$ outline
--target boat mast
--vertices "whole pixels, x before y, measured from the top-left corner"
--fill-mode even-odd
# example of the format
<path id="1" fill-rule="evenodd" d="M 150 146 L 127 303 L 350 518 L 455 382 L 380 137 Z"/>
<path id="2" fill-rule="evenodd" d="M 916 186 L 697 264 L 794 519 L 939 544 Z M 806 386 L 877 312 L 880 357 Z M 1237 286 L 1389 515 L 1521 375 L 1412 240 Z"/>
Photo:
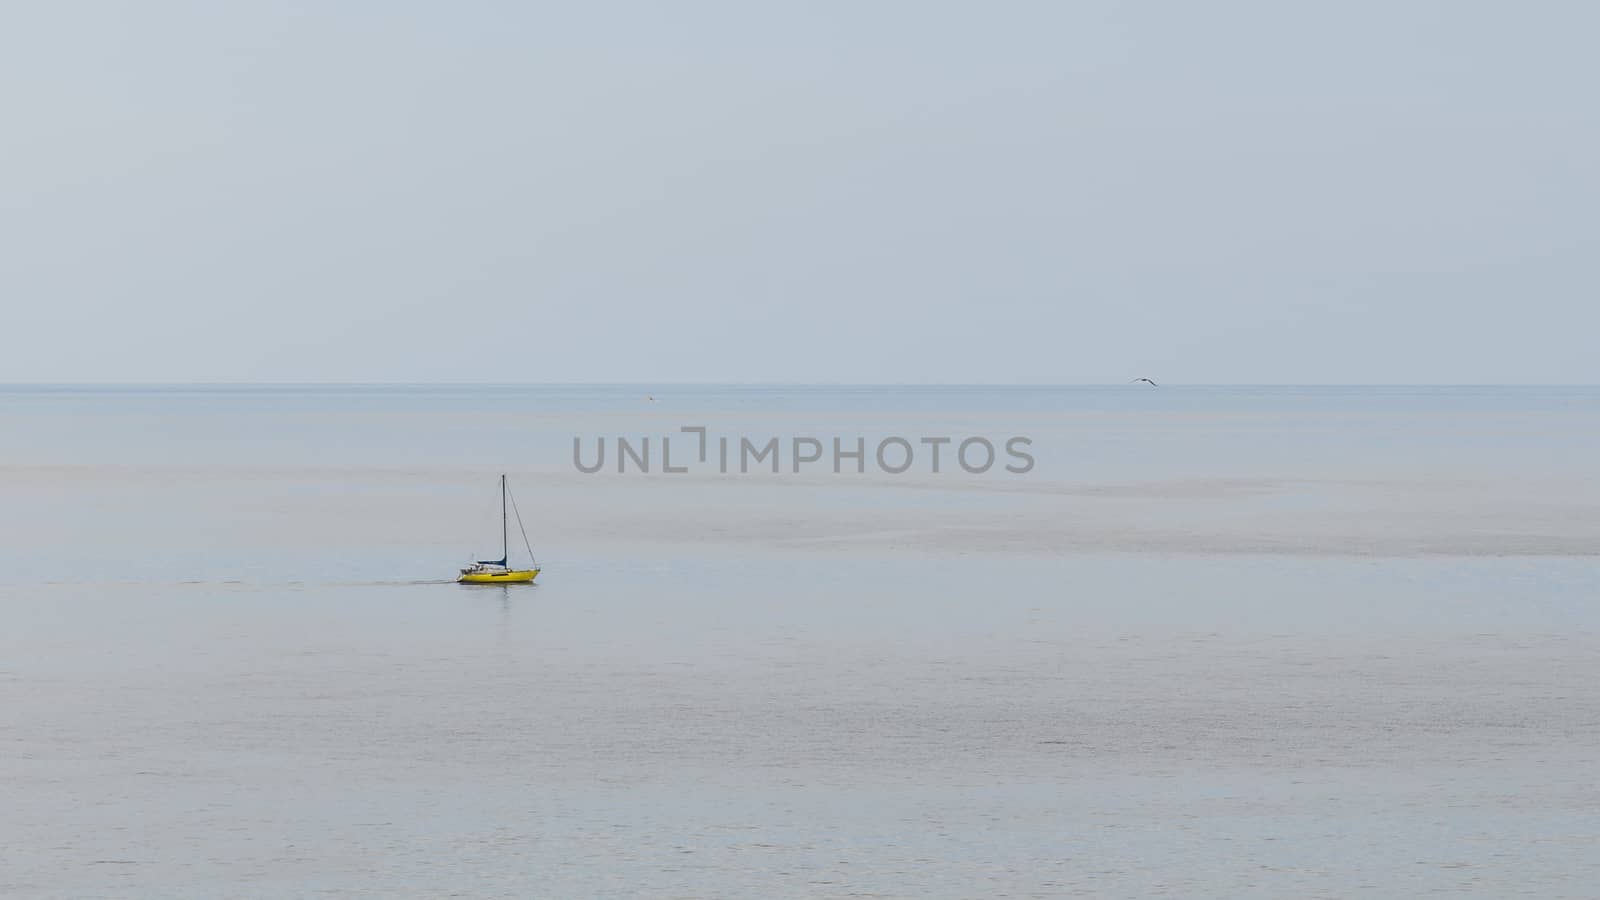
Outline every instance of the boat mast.
<path id="1" fill-rule="evenodd" d="M 502 474 L 501 482 L 502 484 L 502 536 L 503 540 L 502 565 L 509 568 L 508 538 L 506 511 L 506 475 Z"/>

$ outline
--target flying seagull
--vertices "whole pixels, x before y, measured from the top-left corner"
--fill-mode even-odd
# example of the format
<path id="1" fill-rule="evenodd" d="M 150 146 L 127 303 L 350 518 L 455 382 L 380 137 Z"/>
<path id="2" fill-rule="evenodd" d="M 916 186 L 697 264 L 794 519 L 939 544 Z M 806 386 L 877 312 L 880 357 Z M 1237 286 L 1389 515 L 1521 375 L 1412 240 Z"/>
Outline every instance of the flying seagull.
<path id="1" fill-rule="evenodd" d="M 1160 386 L 1155 382 L 1148 378 L 1137 378 L 1129 383 L 1136 383 L 1143 382 L 1151 385 L 1152 386 Z"/>

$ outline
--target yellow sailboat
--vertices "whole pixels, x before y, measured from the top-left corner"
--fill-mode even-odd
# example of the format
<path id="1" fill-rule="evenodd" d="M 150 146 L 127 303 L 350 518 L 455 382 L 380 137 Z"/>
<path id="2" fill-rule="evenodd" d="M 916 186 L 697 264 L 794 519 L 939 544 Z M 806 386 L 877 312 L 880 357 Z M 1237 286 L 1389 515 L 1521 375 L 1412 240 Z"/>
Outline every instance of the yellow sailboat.
<path id="1" fill-rule="evenodd" d="M 532 582 L 541 571 L 533 557 L 518 510 L 517 516 L 525 544 L 529 552 L 530 569 L 514 569 L 509 567 L 507 503 L 508 492 L 506 477 L 503 473 L 501 477 L 502 509 L 502 558 L 498 560 L 477 561 L 472 565 L 461 569 L 456 582 L 467 584 L 503 584 Z"/>

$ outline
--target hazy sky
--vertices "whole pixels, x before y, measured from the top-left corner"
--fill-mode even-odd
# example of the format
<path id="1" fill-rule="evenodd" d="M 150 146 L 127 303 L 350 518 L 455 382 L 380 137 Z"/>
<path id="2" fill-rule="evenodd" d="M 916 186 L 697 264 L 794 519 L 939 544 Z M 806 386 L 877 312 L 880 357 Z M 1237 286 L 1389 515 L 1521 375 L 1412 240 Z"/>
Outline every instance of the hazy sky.
<path id="1" fill-rule="evenodd" d="M 1588 2 L 934 3 L 34 2 L 0 10 L 0 381 L 613 381 L 990 382 L 1153 378 L 1175 382 L 1600 382 L 1600 7 Z"/>

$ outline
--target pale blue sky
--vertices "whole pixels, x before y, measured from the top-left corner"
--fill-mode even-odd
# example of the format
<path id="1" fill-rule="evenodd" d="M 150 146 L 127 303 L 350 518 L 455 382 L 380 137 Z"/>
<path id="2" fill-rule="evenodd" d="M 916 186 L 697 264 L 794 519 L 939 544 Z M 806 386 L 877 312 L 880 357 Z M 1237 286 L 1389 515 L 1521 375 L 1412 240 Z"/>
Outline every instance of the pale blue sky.
<path id="1" fill-rule="evenodd" d="M 582 381 L 991 382 L 1152 378 L 1176 382 L 1600 382 L 1600 127 L 1599 6 L 1563 2 L 1117 3 L 38 3 L 0 10 L 0 381 Z"/>

